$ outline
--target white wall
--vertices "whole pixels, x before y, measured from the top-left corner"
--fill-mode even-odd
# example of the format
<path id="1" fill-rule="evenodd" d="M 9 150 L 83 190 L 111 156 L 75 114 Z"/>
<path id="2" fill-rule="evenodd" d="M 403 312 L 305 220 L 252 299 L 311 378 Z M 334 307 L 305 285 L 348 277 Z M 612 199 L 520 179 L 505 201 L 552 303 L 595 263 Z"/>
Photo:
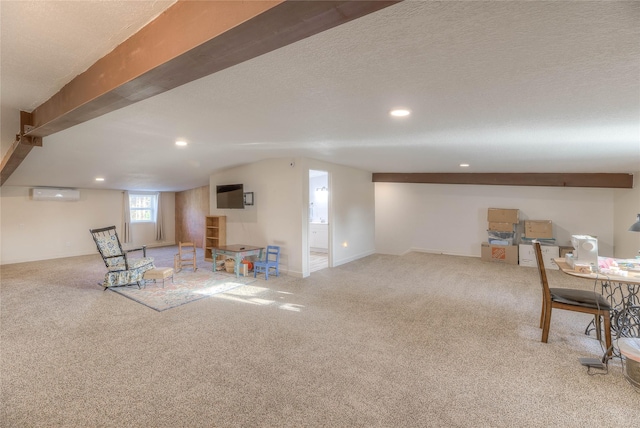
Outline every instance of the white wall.
<path id="1" fill-rule="evenodd" d="M 329 203 L 329 223 L 330 266 L 335 267 L 375 253 L 375 225 L 376 221 L 374 185 L 372 181 L 372 174 L 369 172 L 310 159 L 305 159 L 309 169 L 328 171 L 330 188 Z M 305 250 L 307 244 L 305 240 Z"/>
<path id="2" fill-rule="evenodd" d="M 297 246 L 301 240 L 302 206 L 301 168 L 295 165 L 291 167 L 289 158 L 263 161 L 223 171 L 212 175 L 210 179 L 210 215 L 225 215 L 227 219 L 227 244 L 243 244 L 259 246 L 276 245 L 281 246 L 281 271 L 300 274 L 301 257 Z M 216 209 L 216 186 L 225 184 L 244 184 L 244 192 L 254 192 L 254 205 L 241 209 Z"/>
<path id="3" fill-rule="evenodd" d="M 376 230 L 376 249 L 378 253 L 399 254 L 412 250 L 470 256 L 479 256 L 481 243 L 487 239 L 487 209 L 491 207 L 498 208 L 519 208 L 521 220 L 552 220 L 557 245 L 570 245 L 570 235 L 575 234 L 589 234 L 599 237 L 599 253 L 604 256 L 613 256 L 614 240 L 614 189 L 498 186 L 420 184 L 375 183 Z"/>
<path id="4" fill-rule="evenodd" d="M 276 159 L 237 168 L 211 176 L 211 214 L 228 215 L 228 242 L 284 245 L 286 254 L 284 269 L 295 275 L 308 275 L 307 245 L 308 199 L 308 169 L 329 171 L 332 188 L 330 206 L 332 219 L 330 242 L 334 267 L 376 252 L 394 254 L 401 254 L 411 249 L 479 257 L 481 241 L 486 240 L 486 209 L 490 207 L 520 208 L 522 218 L 554 220 L 554 232 L 559 244 L 568 246 L 570 234 L 587 233 L 598 235 L 601 254 L 624 258 L 635 256 L 640 248 L 640 234 L 626 231 L 640 211 L 640 187 L 636 175 L 636 188 L 627 190 L 529 187 L 372 183 L 370 173 L 310 159 L 296 159 L 295 167 L 289 167 L 291 159 Z M 5 186 L 0 189 L 0 264 L 4 264 L 96 253 L 96 248 L 87 230 L 114 224 L 121 229 L 122 192 L 117 190 L 99 190 L 81 189 L 81 200 L 76 202 L 31 201 L 29 187 Z M 152 224 L 135 225 L 133 246 L 175 245 L 175 193 L 163 193 L 166 240 L 160 243 L 155 243 Z M 255 205 L 243 210 L 215 210 L 215 176 L 221 184 L 245 183 L 245 191 L 254 191 Z"/>
<path id="5" fill-rule="evenodd" d="M 102 190 L 80 189 L 80 200 L 67 202 L 55 201 L 33 201 L 30 196 L 30 187 L 2 186 L 0 200 L 0 264 L 6 264 L 98 253 L 88 229 L 116 225 L 119 235 L 122 225 L 123 192 L 118 190 Z M 175 192 L 162 193 L 162 199 L 166 236 L 164 241 L 156 242 L 153 224 L 136 224 L 132 226 L 133 240 L 127 247 L 132 248 L 145 244 L 150 247 L 175 244 Z"/>
<path id="6" fill-rule="evenodd" d="M 281 270 L 291 275 L 302 277 L 309 275 L 308 260 L 308 243 L 309 169 L 328 171 L 332 189 L 330 193 L 331 225 L 330 245 L 334 266 L 374 253 L 374 193 L 370 173 L 323 162 L 303 158 L 267 160 L 216 173 L 210 177 L 211 200 L 210 214 L 227 216 L 227 244 L 244 244 L 262 246 L 271 244 L 281 246 Z M 243 183 L 245 192 L 254 192 L 254 206 L 240 210 L 216 209 L 215 189 L 217 185 Z"/>

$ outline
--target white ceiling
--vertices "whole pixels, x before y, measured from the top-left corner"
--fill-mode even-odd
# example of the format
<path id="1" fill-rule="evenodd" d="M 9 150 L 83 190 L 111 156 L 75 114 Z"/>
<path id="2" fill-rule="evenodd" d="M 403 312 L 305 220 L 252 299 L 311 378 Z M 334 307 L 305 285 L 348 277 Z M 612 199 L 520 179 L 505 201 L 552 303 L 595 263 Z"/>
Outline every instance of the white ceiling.
<path id="1" fill-rule="evenodd" d="M 456 2 L 406 1 L 170 91 L 44 138 L 43 148 L 35 148 L 7 181 L 9 185 L 180 191 L 208 184 L 209 176 L 218 170 L 267 158 L 305 156 L 376 172 L 640 172 L 640 2 Z M 155 16 L 172 2 L 135 1 L 33 2 L 2 0 L 2 150 L 18 130 L 17 110 L 31 110 Z M 398 106 L 408 107 L 414 114 L 402 119 L 388 117 L 389 110 Z M 190 142 L 184 149 L 173 146 L 178 137 Z M 464 161 L 472 166 L 463 170 L 458 165 Z M 96 183 L 94 177 L 103 176 L 106 182 Z"/>

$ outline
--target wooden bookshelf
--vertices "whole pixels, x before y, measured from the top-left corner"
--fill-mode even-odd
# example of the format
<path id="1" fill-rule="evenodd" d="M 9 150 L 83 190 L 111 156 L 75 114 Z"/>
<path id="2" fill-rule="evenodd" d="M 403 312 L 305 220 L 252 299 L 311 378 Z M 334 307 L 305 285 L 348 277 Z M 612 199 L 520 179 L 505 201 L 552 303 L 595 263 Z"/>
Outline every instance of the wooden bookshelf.
<path id="1" fill-rule="evenodd" d="M 226 245 L 226 216 L 205 216 L 204 259 L 204 260 L 213 262 L 212 248 Z"/>

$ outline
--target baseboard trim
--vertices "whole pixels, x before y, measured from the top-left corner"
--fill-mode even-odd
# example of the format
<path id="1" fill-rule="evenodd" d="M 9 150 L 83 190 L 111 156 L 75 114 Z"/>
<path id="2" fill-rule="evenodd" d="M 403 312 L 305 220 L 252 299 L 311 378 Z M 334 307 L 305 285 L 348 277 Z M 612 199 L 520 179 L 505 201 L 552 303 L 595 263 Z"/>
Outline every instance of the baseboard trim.
<path id="1" fill-rule="evenodd" d="M 409 249 L 409 250 L 402 254 L 403 255 L 407 254 L 411 252 L 416 252 L 434 254 L 449 255 L 453 256 L 472 257 L 480 257 L 480 255 L 471 254 L 467 254 L 454 252 L 448 252 L 440 250 L 433 249 L 429 249 L 413 247 Z"/>
<path id="2" fill-rule="evenodd" d="M 333 267 L 335 267 L 354 261 L 371 255 L 376 254 L 375 250 L 371 250 L 369 251 L 363 252 L 348 258 L 337 260 L 334 259 Z"/>

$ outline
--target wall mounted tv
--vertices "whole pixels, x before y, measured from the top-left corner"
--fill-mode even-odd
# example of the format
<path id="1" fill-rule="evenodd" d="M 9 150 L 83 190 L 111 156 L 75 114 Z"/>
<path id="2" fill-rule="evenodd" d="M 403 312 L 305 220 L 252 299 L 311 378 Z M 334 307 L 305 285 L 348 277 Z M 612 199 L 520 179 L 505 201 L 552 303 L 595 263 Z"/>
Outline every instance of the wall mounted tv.
<path id="1" fill-rule="evenodd" d="M 216 185 L 216 191 L 217 209 L 244 209 L 243 184 L 231 184 L 229 185 Z"/>

